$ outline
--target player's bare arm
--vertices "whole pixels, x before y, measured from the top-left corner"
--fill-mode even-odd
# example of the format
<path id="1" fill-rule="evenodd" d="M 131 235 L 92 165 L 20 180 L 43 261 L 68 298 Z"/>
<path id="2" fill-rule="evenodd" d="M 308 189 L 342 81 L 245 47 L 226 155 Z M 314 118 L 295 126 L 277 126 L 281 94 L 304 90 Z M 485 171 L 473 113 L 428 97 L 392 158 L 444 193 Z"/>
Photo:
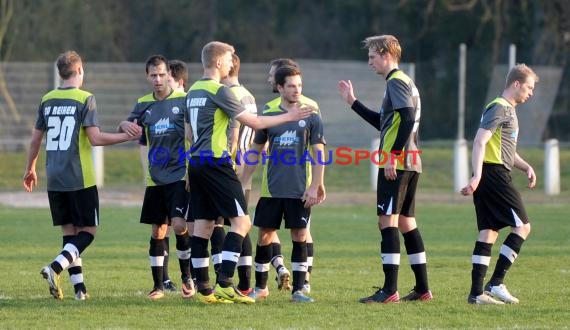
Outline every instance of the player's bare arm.
<path id="1" fill-rule="evenodd" d="M 528 181 L 528 188 L 534 188 L 536 185 L 536 175 L 534 170 L 532 166 L 525 161 L 518 153 L 515 153 L 514 162 L 514 167 L 522 171 L 527 175 Z"/>
<path id="2" fill-rule="evenodd" d="M 30 144 L 30 146 L 28 154 L 28 158 L 25 171 L 23 178 L 23 186 L 27 192 L 32 192 L 34 187 L 37 186 L 37 182 L 36 165 L 42 140 L 43 138 L 44 132 L 40 130 L 34 129 Z"/>
<path id="3" fill-rule="evenodd" d="M 472 163 L 473 175 L 468 185 L 461 189 L 461 194 L 465 196 L 471 195 L 477 188 L 481 179 L 482 172 L 483 160 L 485 152 L 486 145 L 492 136 L 492 132 L 485 129 L 479 128 L 473 143 L 472 158 Z"/>
<path id="4" fill-rule="evenodd" d="M 185 138 L 189 147 L 189 149 L 192 145 L 194 140 L 193 137 L 192 129 L 190 124 L 185 122 L 184 125 L 185 133 Z M 188 175 L 186 172 L 185 178 L 186 186 L 185 186 L 187 191 L 189 191 L 190 187 L 190 183 L 189 180 Z"/>
<path id="5" fill-rule="evenodd" d="M 248 126 L 256 130 L 265 128 L 272 127 L 291 121 L 297 121 L 309 117 L 313 112 L 311 107 L 307 107 L 293 106 L 288 112 L 281 115 L 273 116 L 258 116 L 249 112 L 250 111 L 244 111 L 237 115 L 236 118 L 239 122 Z"/>
<path id="6" fill-rule="evenodd" d="M 134 134 L 126 133 L 108 133 L 100 131 L 99 127 L 95 126 L 88 126 L 90 127 L 85 127 L 85 131 L 90 142 L 92 146 L 103 146 L 115 144 L 132 140 L 138 140 L 142 134 L 142 130 L 137 125 L 138 129 L 134 131 Z"/>
<path id="7" fill-rule="evenodd" d="M 260 144 L 252 143 L 250 150 L 246 154 L 246 159 L 241 160 L 245 163 L 244 169 L 239 178 L 243 188 L 252 176 L 255 170 L 257 164 L 261 158 L 261 153 L 265 148 L 266 144 Z"/>
<path id="8" fill-rule="evenodd" d="M 303 198 L 305 207 L 308 208 L 317 204 L 320 202 L 324 201 L 325 196 L 319 196 L 320 193 L 324 194 L 324 166 L 323 161 L 316 161 L 312 165 L 312 175 L 311 182 L 309 186 L 305 192 Z M 313 154 L 319 157 L 324 154 L 324 144 L 316 144 L 312 146 Z M 322 191 L 320 191 L 320 187 L 322 187 Z"/>

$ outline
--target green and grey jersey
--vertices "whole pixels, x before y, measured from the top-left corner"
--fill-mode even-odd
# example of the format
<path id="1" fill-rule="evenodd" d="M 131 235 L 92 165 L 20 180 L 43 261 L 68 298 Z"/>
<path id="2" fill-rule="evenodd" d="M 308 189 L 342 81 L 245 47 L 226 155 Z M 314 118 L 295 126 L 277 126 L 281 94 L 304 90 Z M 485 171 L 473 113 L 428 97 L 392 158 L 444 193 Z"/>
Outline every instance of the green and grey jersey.
<path id="1" fill-rule="evenodd" d="M 212 79 L 201 79 L 193 84 L 189 89 L 186 100 L 187 110 L 185 113 L 185 121 L 191 125 L 194 142 L 190 153 L 193 157 L 210 158 L 222 158 L 231 157 L 231 121 L 241 114 L 246 109 L 238 100 L 230 88 Z"/>
<path id="2" fill-rule="evenodd" d="M 230 90 L 234 93 L 239 102 L 244 106 L 247 111 L 253 114 L 257 114 L 257 107 L 255 99 L 253 95 L 244 87 L 240 85 L 234 85 L 230 86 Z M 248 149 L 249 150 L 253 137 L 254 130 L 250 127 L 246 125 L 241 125 L 239 130 L 237 148 L 234 152 L 241 152 L 242 156 Z M 237 120 L 233 119 L 234 123 Z M 230 126 L 235 127 L 234 124 Z"/>
<path id="3" fill-rule="evenodd" d="M 185 101 L 186 93 L 179 91 L 173 91 L 169 96 L 162 100 L 157 100 L 152 93 L 139 98 L 127 120 L 132 122 L 136 119 L 139 124 L 143 126 L 148 152 L 147 186 L 152 186 L 169 184 L 177 181 L 184 180 L 186 172 L 185 144 L 184 123 L 184 114 L 186 111 L 186 106 Z"/>
<path id="4" fill-rule="evenodd" d="M 484 163 L 497 164 L 502 164 L 509 170 L 513 169 L 519 128 L 515 107 L 511 105 L 508 101 L 501 97 L 497 97 L 486 106 L 481 119 L 480 128 L 488 130 L 492 132 L 492 136 L 486 145 L 484 159 Z"/>
<path id="5" fill-rule="evenodd" d="M 75 191 L 90 187 L 96 184 L 92 158 L 92 151 L 90 142 L 85 131 L 85 127 L 98 126 L 98 122 L 95 98 L 92 94 L 77 88 L 59 88 L 49 92 L 42 97 L 38 112 L 35 128 L 42 131 L 46 131 L 46 163 L 47 191 Z"/>
<path id="6" fill-rule="evenodd" d="M 320 116 L 320 110 L 317 102 L 310 98 L 303 95 L 301 95 L 300 103 L 303 105 L 307 105 L 313 108 L 313 110 L 317 112 Z M 268 102 L 264 105 L 263 110 L 265 110 L 278 107 L 281 103 L 282 98 L 280 96 Z"/>
<path id="7" fill-rule="evenodd" d="M 397 150 L 404 152 L 405 158 L 404 165 L 401 161 L 396 161 L 397 169 L 422 173 L 422 167 L 419 153 L 418 142 L 418 131 L 421 114 L 421 104 L 419 92 L 412 79 L 403 72 L 399 70 L 394 70 L 388 77 L 386 82 L 387 84 L 380 112 L 380 149 L 382 152 L 382 157 L 388 157 L 385 155 L 390 155 L 400 128 L 401 118 L 398 109 L 407 108 L 411 108 L 415 110 L 414 123 L 412 131 L 404 146 L 404 150 Z M 379 167 L 385 167 L 388 163 L 381 160 Z"/>
<path id="8" fill-rule="evenodd" d="M 261 162 L 265 162 L 262 179 L 261 197 L 288 198 L 302 198 L 304 193 L 311 182 L 311 164 L 325 161 L 325 155 L 311 155 L 310 145 L 325 144 L 325 139 L 323 133 L 323 126 L 321 118 L 317 113 L 313 114 L 304 120 L 292 121 L 273 127 L 256 131 L 254 142 L 262 145 L 269 141 L 269 145 L 266 156 L 262 156 Z M 283 114 L 286 110 L 278 106 L 263 111 L 262 116 L 270 116 Z"/>

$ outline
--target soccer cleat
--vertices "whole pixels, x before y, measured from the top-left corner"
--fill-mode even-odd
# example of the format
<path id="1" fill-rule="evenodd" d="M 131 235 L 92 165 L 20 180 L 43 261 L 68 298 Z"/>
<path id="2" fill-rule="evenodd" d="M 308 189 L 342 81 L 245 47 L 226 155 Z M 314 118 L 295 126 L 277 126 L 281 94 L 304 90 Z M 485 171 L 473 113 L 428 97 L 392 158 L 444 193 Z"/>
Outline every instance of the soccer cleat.
<path id="1" fill-rule="evenodd" d="M 48 265 L 48 266 L 43 267 L 40 273 L 44 279 L 48 282 L 50 293 L 55 299 L 63 299 L 63 295 L 60 282 L 60 275 L 55 273 L 52 268 Z"/>
<path id="2" fill-rule="evenodd" d="M 314 302 L 314 299 L 305 295 L 302 291 L 296 291 L 292 294 L 291 301 L 294 302 L 303 303 L 307 303 Z"/>
<path id="3" fill-rule="evenodd" d="M 246 289 L 248 290 L 243 290 L 239 289 L 239 290 L 242 294 L 246 296 L 250 296 L 253 292 L 254 291 L 253 288 L 249 287 L 251 288 Z"/>
<path id="4" fill-rule="evenodd" d="M 267 298 L 269 294 L 269 291 L 267 287 L 263 289 L 256 287 L 248 296 L 256 300 L 262 300 Z"/>
<path id="5" fill-rule="evenodd" d="M 154 288 L 148 295 L 148 298 L 152 300 L 157 300 L 161 299 L 165 296 L 164 291 L 164 290 Z"/>
<path id="6" fill-rule="evenodd" d="M 215 298 L 228 300 L 232 302 L 237 303 L 251 304 L 255 303 L 255 299 L 244 295 L 238 290 L 235 287 L 231 286 L 223 288 L 218 284 L 216 284 L 214 291 Z"/>
<path id="7" fill-rule="evenodd" d="M 467 301 L 469 304 L 488 305 L 504 305 L 503 301 L 496 300 L 492 297 L 485 293 L 484 293 L 477 296 L 469 295 Z"/>
<path id="8" fill-rule="evenodd" d="M 90 297 L 89 296 L 87 293 L 81 290 L 80 290 L 75 293 L 75 300 L 82 301 L 83 301 Z"/>
<path id="9" fill-rule="evenodd" d="M 164 281 L 163 286 L 164 286 L 164 290 L 170 292 L 176 292 L 177 290 L 176 286 L 174 284 L 171 280 L 166 280 L 168 281 Z"/>
<path id="10" fill-rule="evenodd" d="M 308 294 L 311 292 L 311 286 L 307 281 L 303 286 L 302 291 L 303 293 Z"/>
<path id="11" fill-rule="evenodd" d="M 413 289 L 408 293 L 408 294 L 400 299 L 400 301 L 429 301 L 433 299 L 433 296 L 430 290 L 427 291 L 423 293 L 419 293 Z"/>
<path id="12" fill-rule="evenodd" d="M 397 291 L 393 294 L 389 294 L 385 293 L 382 289 L 378 289 L 373 295 L 363 298 L 360 299 L 359 302 L 364 303 L 381 303 L 398 302 L 399 300 L 399 294 Z"/>
<path id="13" fill-rule="evenodd" d="M 508 304 L 517 304 L 519 303 L 519 299 L 511 295 L 504 284 L 500 284 L 496 286 L 492 286 L 489 282 L 485 287 L 485 293 L 491 296 L 496 299 Z"/>
<path id="14" fill-rule="evenodd" d="M 225 299 L 216 297 L 213 292 L 213 291 L 206 295 L 199 292 L 197 292 L 195 296 L 198 301 L 203 303 L 206 304 L 214 304 L 218 303 L 229 304 L 233 303 L 232 301 L 226 300 Z"/>
<path id="15" fill-rule="evenodd" d="M 278 290 L 282 290 L 289 291 L 292 289 L 290 282 L 290 272 L 284 267 L 283 267 L 279 270 L 277 278 L 276 276 L 276 278 Z"/>
<path id="16" fill-rule="evenodd" d="M 191 279 L 186 279 L 188 280 L 183 280 L 181 286 L 181 294 L 184 299 L 188 299 L 192 297 L 196 293 L 193 280 Z"/>

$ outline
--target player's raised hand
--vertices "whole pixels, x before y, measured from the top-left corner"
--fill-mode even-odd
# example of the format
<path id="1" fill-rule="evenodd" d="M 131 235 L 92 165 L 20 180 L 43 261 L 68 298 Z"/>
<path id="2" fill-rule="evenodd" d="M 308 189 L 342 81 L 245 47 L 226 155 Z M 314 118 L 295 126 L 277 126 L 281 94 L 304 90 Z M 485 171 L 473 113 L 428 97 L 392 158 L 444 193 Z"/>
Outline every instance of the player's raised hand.
<path id="1" fill-rule="evenodd" d="M 351 106 L 353 106 L 352 105 L 356 99 L 351 81 L 349 80 L 340 80 L 338 83 L 338 89 L 341 97 L 345 102 Z"/>

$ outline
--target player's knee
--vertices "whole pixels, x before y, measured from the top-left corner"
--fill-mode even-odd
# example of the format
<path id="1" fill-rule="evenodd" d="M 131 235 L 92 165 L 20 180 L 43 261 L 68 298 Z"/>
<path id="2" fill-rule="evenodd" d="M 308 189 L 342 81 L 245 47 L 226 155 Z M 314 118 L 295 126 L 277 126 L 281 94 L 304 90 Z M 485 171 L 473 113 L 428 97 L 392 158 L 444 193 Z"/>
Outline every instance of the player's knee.
<path id="1" fill-rule="evenodd" d="M 526 239 L 530 233 L 531 231 L 531 227 L 530 223 L 527 223 L 522 226 L 524 234 L 525 234 L 524 238 Z"/>
<path id="2" fill-rule="evenodd" d="M 164 239 L 164 238 L 166 235 L 168 228 L 169 227 L 165 224 L 161 225 L 153 225 L 152 227 L 151 236 L 155 239 Z"/>
<path id="3" fill-rule="evenodd" d="M 185 233 L 187 229 L 186 223 L 184 222 L 177 222 L 175 223 L 174 223 L 172 227 L 173 227 L 174 231 L 177 235 L 181 235 Z"/>
<path id="4" fill-rule="evenodd" d="M 273 235 L 274 231 L 263 228 L 259 228 L 258 233 L 258 245 L 263 246 L 269 245 L 274 242 L 273 241 L 274 236 Z"/>
<path id="5" fill-rule="evenodd" d="M 232 228 L 235 228 L 235 232 L 239 233 L 240 235 L 245 236 L 250 231 L 252 224 L 251 226 L 251 221 L 248 220 L 250 219 L 242 219 L 238 220 L 234 220 L 232 224 Z"/>
<path id="6" fill-rule="evenodd" d="M 531 230 L 531 226 L 530 223 L 526 223 L 521 226 L 513 228 L 512 232 L 518 235 L 524 239 L 526 240 L 529 235 Z"/>
<path id="7" fill-rule="evenodd" d="M 293 241 L 296 242 L 306 242 L 307 238 L 307 230 L 304 228 L 293 228 L 295 229 L 291 229 L 291 236 Z"/>
<path id="8" fill-rule="evenodd" d="M 479 235 L 477 240 L 481 242 L 493 244 L 495 243 L 498 237 L 498 232 L 494 230 L 489 229 L 485 229 L 480 231 Z"/>

